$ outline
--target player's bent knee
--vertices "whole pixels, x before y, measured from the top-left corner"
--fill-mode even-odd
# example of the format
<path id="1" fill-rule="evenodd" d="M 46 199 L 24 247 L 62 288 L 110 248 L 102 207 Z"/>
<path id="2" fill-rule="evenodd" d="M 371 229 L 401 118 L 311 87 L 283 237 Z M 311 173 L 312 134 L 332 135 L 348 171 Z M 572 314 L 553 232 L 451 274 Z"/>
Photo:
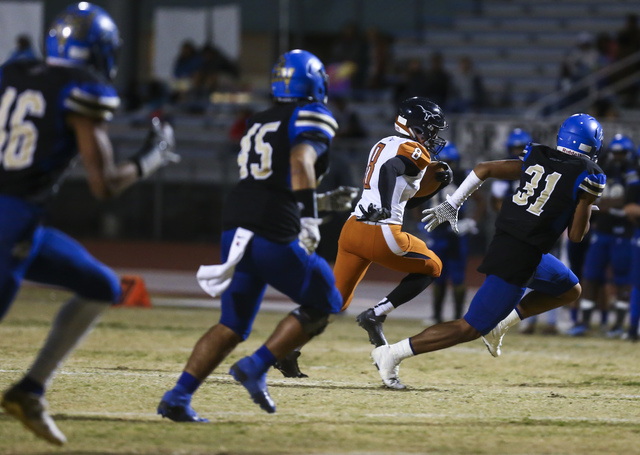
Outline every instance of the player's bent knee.
<path id="1" fill-rule="evenodd" d="M 582 288 L 580 284 L 578 282 L 576 285 L 561 295 L 560 297 L 565 304 L 568 304 L 578 300 L 582 292 Z"/>
<path id="2" fill-rule="evenodd" d="M 481 333 L 472 326 L 464 319 L 460 319 L 454 322 L 458 325 L 459 334 L 460 338 L 465 342 L 471 341 L 476 339 L 480 337 Z"/>
<path id="3" fill-rule="evenodd" d="M 329 321 L 329 314 L 313 308 L 298 307 L 290 313 L 293 316 L 299 321 L 305 333 L 312 337 L 319 335 L 324 331 Z"/>
<path id="4" fill-rule="evenodd" d="M 79 296 L 89 300 L 102 302 L 112 304 L 116 304 L 120 303 L 121 295 L 121 285 L 120 280 L 114 272 L 105 267 L 103 270 L 96 271 L 89 276 L 82 287 L 76 290 Z"/>

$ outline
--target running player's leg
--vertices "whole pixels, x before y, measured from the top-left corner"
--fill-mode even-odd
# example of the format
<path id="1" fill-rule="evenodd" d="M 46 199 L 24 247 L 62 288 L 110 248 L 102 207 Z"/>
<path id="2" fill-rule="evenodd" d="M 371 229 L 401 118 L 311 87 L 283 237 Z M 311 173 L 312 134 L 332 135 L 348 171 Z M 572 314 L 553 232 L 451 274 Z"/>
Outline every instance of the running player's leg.
<path id="1" fill-rule="evenodd" d="M 219 322 L 208 330 L 196 343 L 184 369 L 175 386 L 164 394 L 158 408 L 158 414 L 178 422 L 207 422 L 207 420 L 198 416 L 191 406 L 192 397 L 201 384 L 241 341 L 245 340 L 249 335 L 266 288 L 266 282 L 256 274 L 250 259 L 250 252 L 253 247 L 253 242 L 248 246 L 244 257 L 236 267 L 231 283 L 221 296 L 221 314 Z M 226 262 L 235 232 L 234 228 L 223 233 L 221 243 L 222 263 Z"/>
<path id="2" fill-rule="evenodd" d="M 282 320 L 263 345 L 251 355 L 240 360 L 231 367 L 231 375 L 246 388 L 255 402 L 266 412 L 275 412 L 275 405 L 268 392 L 266 384 L 266 375 L 269 368 L 292 351 L 306 344 L 309 340 L 323 332 L 329 320 L 329 315 L 340 312 L 342 305 L 342 298 L 335 285 L 335 280 L 329 264 L 315 253 L 308 255 L 296 240 L 288 244 L 278 244 L 259 237 L 254 237 L 252 246 L 251 257 L 257 273 L 264 281 L 289 297 L 300 305 Z"/>
<path id="3" fill-rule="evenodd" d="M 37 252 L 27 270 L 25 276 L 29 280 L 62 287 L 75 292 L 74 296 L 60 308 L 47 339 L 29 371 L 15 386 L 6 393 L 3 405 L 11 405 L 18 413 L 22 421 L 38 435 L 56 444 L 63 444 L 66 440 L 46 411 L 45 390 L 57 369 L 82 339 L 90 331 L 100 315 L 112 304 L 117 302 L 120 296 L 120 283 L 118 278 L 112 271 L 89 254 L 79 243 L 62 233 L 52 228 L 38 228 L 34 236 L 34 243 L 38 244 Z"/>
<path id="4" fill-rule="evenodd" d="M 620 337 L 624 334 L 624 322 L 629 310 L 629 306 L 632 283 L 632 245 L 631 238 L 621 237 L 618 236 L 611 249 L 611 266 L 613 278 L 613 282 L 616 290 L 616 299 L 614 305 L 616 319 L 613 325 L 607 333 L 607 336 L 611 338 Z"/>

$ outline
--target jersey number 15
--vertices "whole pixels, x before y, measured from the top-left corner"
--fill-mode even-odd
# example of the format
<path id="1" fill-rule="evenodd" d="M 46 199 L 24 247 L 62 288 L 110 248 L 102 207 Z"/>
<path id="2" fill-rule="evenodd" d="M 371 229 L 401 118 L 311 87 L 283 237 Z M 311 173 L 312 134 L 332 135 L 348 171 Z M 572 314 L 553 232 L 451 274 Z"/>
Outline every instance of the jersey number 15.
<path id="1" fill-rule="evenodd" d="M 28 167 L 32 164 L 38 138 L 38 131 L 33 122 L 24 119 L 28 116 L 37 117 L 44 117 L 46 105 L 42 92 L 27 89 L 18 95 L 15 87 L 7 87 L 0 101 L 0 164 L 7 170 L 20 170 Z M 9 119 L 9 112 L 15 102 L 15 107 Z"/>

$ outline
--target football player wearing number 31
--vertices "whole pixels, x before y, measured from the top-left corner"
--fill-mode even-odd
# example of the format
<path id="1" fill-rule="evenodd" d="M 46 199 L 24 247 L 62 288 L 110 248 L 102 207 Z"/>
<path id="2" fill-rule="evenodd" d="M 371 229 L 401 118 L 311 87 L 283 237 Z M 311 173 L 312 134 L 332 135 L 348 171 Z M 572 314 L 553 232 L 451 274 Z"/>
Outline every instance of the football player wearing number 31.
<path id="1" fill-rule="evenodd" d="M 85 1 L 66 8 L 54 21 L 46 39 L 46 62 L 38 60 L 18 60 L 0 67 L 0 320 L 4 317 L 14 299 L 23 279 L 64 288 L 75 294 L 58 312 L 45 345 L 24 378 L 4 393 L 2 407 L 38 436 L 56 445 L 63 445 L 67 440 L 46 411 L 45 389 L 58 367 L 104 311 L 120 298 L 120 282 L 115 273 L 93 257 L 78 243 L 61 232 L 41 224 L 50 203 L 72 161 L 79 155 L 86 171 L 90 190 L 99 200 L 115 196 L 134 183 L 179 158 L 173 151 L 173 130 L 155 118 L 146 142 L 133 158 L 116 166 L 106 126 L 119 104 L 119 98 L 111 83 L 116 73 L 115 59 L 120 42 L 118 28 L 106 11 Z"/>
<path id="2" fill-rule="evenodd" d="M 456 191 L 437 207 L 423 211 L 427 230 L 431 230 L 447 220 L 456 231 L 459 208 L 469 196 L 480 187 L 487 178 L 519 180 L 520 184 L 511 198 L 505 199 L 496 222 L 496 231 L 483 262 L 478 270 L 488 276 L 474 297 L 465 316 L 455 321 L 437 324 L 410 338 L 374 349 L 372 357 L 385 384 L 397 378 L 395 372 L 402 360 L 415 355 L 442 349 L 482 337 L 491 354 L 495 357 L 499 356 L 502 339 L 507 329 L 522 319 L 572 302 L 580 296 L 581 288 L 574 273 L 548 252 L 567 227 L 570 241 L 580 242 L 588 230 L 592 205 L 604 190 L 606 177 L 596 162 L 602 144 L 603 132 L 598 120 L 586 114 L 576 114 L 565 120 L 559 130 L 555 148 L 537 144 L 528 144 L 518 160 L 492 161 L 478 164 Z M 523 297 L 527 287 L 533 290 Z"/>

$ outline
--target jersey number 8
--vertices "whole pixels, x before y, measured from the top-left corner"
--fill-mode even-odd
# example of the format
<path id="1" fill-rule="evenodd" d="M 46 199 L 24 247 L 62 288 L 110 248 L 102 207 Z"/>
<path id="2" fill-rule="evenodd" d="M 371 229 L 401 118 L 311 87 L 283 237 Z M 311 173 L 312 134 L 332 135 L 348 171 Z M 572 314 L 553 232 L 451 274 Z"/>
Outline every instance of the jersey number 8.
<path id="1" fill-rule="evenodd" d="M 17 97 L 17 89 L 8 86 L 0 102 L 0 164 L 7 170 L 20 170 L 28 167 L 32 164 L 38 138 L 38 131 L 33 122 L 24 119 L 28 116 L 43 117 L 45 113 L 46 103 L 41 92 L 32 90 L 26 90 Z M 15 101 L 15 108 L 9 120 L 9 112 Z"/>
<path id="2" fill-rule="evenodd" d="M 544 166 L 539 165 L 535 165 L 527 168 L 525 173 L 532 176 L 531 180 L 525 184 L 524 188 L 516 191 L 511 200 L 519 206 L 523 206 L 527 205 L 530 197 L 533 196 L 545 172 Z M 533 202 L 529 204 L 526 210 L 530 213 L 539 216 L 543 212 L 543 208 L 557 184 L 562 174 L 555 172 L 546 176 L 545 180 L 546 184 L 542 192 Z"/>

